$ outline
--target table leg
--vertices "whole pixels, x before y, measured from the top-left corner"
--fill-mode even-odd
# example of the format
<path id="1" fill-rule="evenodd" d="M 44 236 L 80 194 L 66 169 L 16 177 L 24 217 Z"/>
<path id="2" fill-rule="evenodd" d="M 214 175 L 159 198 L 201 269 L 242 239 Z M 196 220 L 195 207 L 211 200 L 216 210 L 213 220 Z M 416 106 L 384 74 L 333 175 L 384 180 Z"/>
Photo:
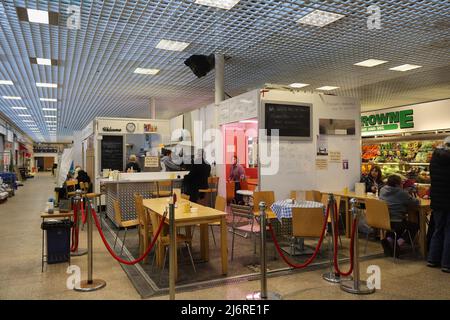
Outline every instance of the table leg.
<path id="1" fill-rule="evenodd" d="M 201 224 L 200 227 L 200 234 L 201 244 L 200 242 L 201 248 L 201 256 L 203 261 L 209 261 L 209 239 L 208 224 Z"/>
<path id="2" fill-rule="evenodd" d="M 227 274 L 228 264 L 228 259 L 227 255 L 228 251 L 227 242 L 227 233 L 228 235 L 227 229 L 226 218 L 222 216 L 220 228 L 221 226 L 221 249 L 222 269 L 222 274 L 225 275 Z"/>
<path id="3" fill-rule="evenodd" d="M 426 211 L 422 208 L 420 208 L 419 213 L 419 225 L 420 229 L 419 234 L 419 249 L 422 256 L 425 260 L 427 257 L 427 253 L 426 228 Z"/>

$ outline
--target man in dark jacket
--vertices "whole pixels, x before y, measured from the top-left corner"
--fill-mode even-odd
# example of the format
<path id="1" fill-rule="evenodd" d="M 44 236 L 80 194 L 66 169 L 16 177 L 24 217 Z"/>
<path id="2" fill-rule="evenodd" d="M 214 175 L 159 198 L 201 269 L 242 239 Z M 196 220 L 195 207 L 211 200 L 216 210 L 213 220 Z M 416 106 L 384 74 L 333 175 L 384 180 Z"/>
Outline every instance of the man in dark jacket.
<path id="1" fill-rule="evenodd" d="M 434 223 L 434 230 L 430 245 L 430 251 L 428 257 L 428 266 L 433 267 L 441 267 L 444 272 L 450 273 L 450 136 L 445 139 L 443 148 L 439 148 L 434 151 L 430 164 L 431 189 L 430 193 L 432 214 Z"/>
<path id="2" fill-rule="evenodd" d="M 203 150 L 200 150 L 199 153 L 198 158 L 194 160 L 189 173 L 185 176 L 183 181 L 186 194 L 190 195 L 190 201 L 197 202 L 199 198 L 203 198 L 204 194 L 200 194 L 199 191 L 201 189 L 205 189 L 209 188 L 208 182 L 208 178 L 210 175 L 211 167 L 208 163 L 204 158 Z"/>

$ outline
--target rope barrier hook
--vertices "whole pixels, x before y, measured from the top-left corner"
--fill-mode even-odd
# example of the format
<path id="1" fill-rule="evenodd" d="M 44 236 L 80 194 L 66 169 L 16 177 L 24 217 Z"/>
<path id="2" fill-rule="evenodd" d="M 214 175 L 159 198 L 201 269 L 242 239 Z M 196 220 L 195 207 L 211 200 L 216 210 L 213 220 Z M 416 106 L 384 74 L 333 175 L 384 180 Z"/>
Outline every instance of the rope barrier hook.
<path id="1" fill-rule="evenodd" d="M 375 292 L 375 288 L 368 288 L 366 281 L 360 280 L 359 257 L 359 244 L 358 233 L 356 230 L 355 234 L 353 255 L 354 257 L 353 280 L 342 280 L 340 287 L 343 291 L 354 294 L 371 294 Z M 352 207 L 352 215 L 355 222 L 354 224 L 357 229 L 358 225 L 360 212 L 356 206 L 357 200 L 353 198 L 350 202 Z"/>
<path id="2" fill-rule="evenodd" d="M 93 229 L 92 212 L 91 207 L 92 209 L 92 204 L 89 199 L 85 199 L 87 219 L 88 228 L 87 232 L 88 254 L 88 279 L 84 280 L 79 283 L 75 285 L 74 290 L 82 292 L 89 292 L 98 290 L 106 286 L 106 281 L 99 279 L 93 279 Z"/>
<path id="3" fill-rule="evenodd" d="M 266 248 L 266 204 L 263 200 L 259 203 L 260 217 L 260 238 L 261 236 L 260 249 L 261 261 L 260 265 L 261 277 L 261 291 L 257 292 L 247 295 L 246 300 L 281 300 L 281 295 L 277 293 L 267 291 L 267 263 L 266 259 L 267 255 Z"/>

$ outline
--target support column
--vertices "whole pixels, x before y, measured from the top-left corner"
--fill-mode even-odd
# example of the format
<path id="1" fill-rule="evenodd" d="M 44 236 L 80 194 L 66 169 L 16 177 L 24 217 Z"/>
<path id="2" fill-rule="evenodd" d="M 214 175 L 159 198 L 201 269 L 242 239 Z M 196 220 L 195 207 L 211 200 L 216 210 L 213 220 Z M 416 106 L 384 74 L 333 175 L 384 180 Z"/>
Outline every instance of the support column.
<path id="1" fill-rule="evenodd" d="M 225 100 L 224 89 L 224 65 L 225 63 L 223 54 L 215 54 L 215 104 L 218 105 L 221 101 Z"/>
<path id="2" fill-rule="evenodd" d="M 152 119 L 156 119 L 156 104 L 155 99 L 153 96 L 150 100 L 150 118 Z"/>

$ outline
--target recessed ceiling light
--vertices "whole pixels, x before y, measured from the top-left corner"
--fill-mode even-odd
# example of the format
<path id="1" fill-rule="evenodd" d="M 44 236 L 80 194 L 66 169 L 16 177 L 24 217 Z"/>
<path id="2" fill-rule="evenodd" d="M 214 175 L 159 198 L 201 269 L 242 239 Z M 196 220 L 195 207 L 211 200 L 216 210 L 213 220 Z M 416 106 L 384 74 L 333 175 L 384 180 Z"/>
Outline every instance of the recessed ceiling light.
<path id="1" fill-rule="evenodd" d="M 55 120 L 46 120 L 46 123 L 57 123 L 57 121 Z"/>
<path id="2" fill-rule="evenodd" d="M 40 101 L 53 102 L 57 102 L 57 99 L 49 98 L 40 98 Z"/>
<path id="3" fill-rule="evenodd" d="M 258 121 L 256 120 L 243 120 L 238 122 L 242 123 L 258 123 Z"/>
<path id="4" fill-rule="evenodd" d="M 407 64 L 406 64 L 392 68 L 388 69 L 390 70 L 403 72 L 419 68 L 423 67 L 422 66 Z"/>
<path id="5" fill-rule="evenodd" d="M 156 47 L 156 48 L 165 50 L 176 51 L 182 51 L 186 49 L 189 45 L 191 43 L 175 41 L 162 39 L 158 44 Z"/>
<path id="6" fill-rule="evenodd" d="M 22 21 L 34 23 L 38 23 L 54 25 L 58 25 L 59 23 L 59 14 L 56 12 L 45 11 L 41 10 L 31 9 L 21 7 L 17 7 L 16 10 L 20 21 Z"/>
<path id="7" fill-rule="evenodd" d="M 49 15 L 47 11 L 38 10 L 32 9 L 27 9 L 28 18 L 29 22 L 40 23 L 49 24 Z"/>
<path id="8" fill-rule="evenodd" d="M 229 10 L 235 6 L 240 0 L 196 0 L 195 3 L 202 5 L 220 8 L 223 9 Z"/>
<path id="9" fill-rule="evenodd" d="M 13 85 L 13 82 L 9 80 L 0 80 L 0 85 Z"/>
<path id="10" fill-rule="evenodd" d="M 53 115 L 46 115 L 43 117 L 50 118 L 57 118 L 57 116 Z"/>
<path id="11" fill-rule="evenodd" d="M 21 97 L 13 96 L 1 96 L 5 99 L 14 100 L 21 100 Z"/>
<path id="12" fill-rule="evenodd" d="M 57 88 L 57 84 L 51 83 L 36 83 L 36 86 L 39 87 Z"/>
<path id="13" fill-rule="evenodd" d="M 368 67 L 372 67 L 380 65 L 389 62 L 387 61 L 380 60 L 374 59 L 369 59 L 355 64 L 353 64 L 357 66 Z"/>
<path id="14" fill-rule="evenodd" d="M 27 110 L 27 108 L 25 107 L 12 107 L 12 109 L 19 110 Z"/>
<path id="15" fill-rule="evenodd" d="M 23 120 L 23 122 L 34 123 L 34 120 Z"/>
<path id="16" fill-rule="evenodd" d="M 158 69 L 154 69 L 140 68 L 136 68 L 134 72 L 135 73 L 139 74 L 154 75 L 158 74 L 161 71 Z"/>
<path id="17" fill-rule="evenodd" d="M 325 86 L 315 89 L 318 90 L 329 91 L 337 89 L 340 87 L 330 86 Z"/>
<path id="18" fill-rule="evenodd" d="M 57 108 L 42 108 L 43 111 L 57 111 Z"/>
<path id="19" fill-rule="evenodd" d="M 57 66 L 58 64 L 58 60 L 54 59 L 42 58 L 30 57 L 30 62 L 33 64 L 44 65 L 49 66 L 54 65 L 52 66 Z"/>
<path id="20" fill-rule="evenodd" d="M 27 114 L 20 114 L 17 116 L 22 117 L 31 117 L 31 115 Z"/>
<path id="21" fill-rule="evenodd" d="M 302 88 L 308 86 L 309 86 L 309 84 L 297 83 L 293 83 L 289 85 L 292 88 Z"/>
<path id="22" fill-rule="evenodd" d="M 309 25 L 321 27 L 323 27 L 344 17 L 345 17 L 345 15 L 319 10 L 315 10 L 310 13 L 304 16 L 298 20 L 299 23 Z"/>

